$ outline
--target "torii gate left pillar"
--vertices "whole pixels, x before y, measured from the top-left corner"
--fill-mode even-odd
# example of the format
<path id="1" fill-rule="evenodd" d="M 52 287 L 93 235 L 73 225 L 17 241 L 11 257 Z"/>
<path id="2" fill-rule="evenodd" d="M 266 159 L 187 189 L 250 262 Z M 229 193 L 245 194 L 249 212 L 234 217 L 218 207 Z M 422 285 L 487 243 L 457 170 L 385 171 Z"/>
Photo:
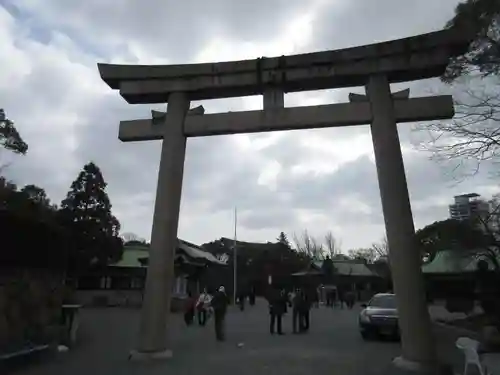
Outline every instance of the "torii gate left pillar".
<path id="1" fill-rule="evenodd" d="M 174 93 L 170 95 L 167 115 L 162 119 L 164 123 L 161 127 L 163 134 L 152 229 L 151 242 L 140 326 L 138 349 L 131 352 L 131 358 L 136 359 L 159 358 L 168 358 L 172 356 L 172 352 L 168 344 L 166 331 L 171 303 L 171 298 L 174 276 L 174 264 L 175 250 L 177 246 L 177 236 L 186 146 L 186 137 L 184 133 L 184 120 L 188 110 L 190 101 L 185 93 Z"/>

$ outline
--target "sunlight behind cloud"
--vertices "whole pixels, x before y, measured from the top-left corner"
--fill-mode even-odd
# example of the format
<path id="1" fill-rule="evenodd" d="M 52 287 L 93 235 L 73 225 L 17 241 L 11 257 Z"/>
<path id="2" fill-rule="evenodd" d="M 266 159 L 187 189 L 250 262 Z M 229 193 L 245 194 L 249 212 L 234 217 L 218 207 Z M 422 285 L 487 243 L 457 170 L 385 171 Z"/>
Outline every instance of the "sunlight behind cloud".
<path id="1" fill-rule="evenodd" d="M 310 1 L 305 12 L 290 20 L 284 28 L 282 32 L 275 35 L 270 35 L 268 42 L 256 44 L 250 41 L 235 41 L 231 39 L 231 35 L 224 36 L 220 35 L 210 41 L 200 52 L 195 59 L 195 62 L 210 62 L 227 61 L 247 59 L 253 59 L 264 56 L 271 57 L 282 55 L 301 53 L 311 42 L 314 35 L 314 23 L 324 5 L 324 1 L 320 0 L 318 1 Z"/>
<path id="2" fill-rule="evenodd" d="M 276 191 L 278 182 L 278 176 L 282 168 L 279 162 L 273 160 L 264 165 L 263 169 L 258 178 L 257 184 L 266 186 L 272 191 Z"/>
<path id="3" fill-rule="evenodd" d="M 319 134 L 306 134 L 301 139 L 301 146 L 308 149 L 308 157 L 293 167 L 292 172 L 298 174 L 313 172 L 320 174 L 326 174 L 334 172 L 344 164 L 357 159 L 363 155 L 373 155 L 373 150 L 371 136 L 369 132 L 346 139 L 338 140 L 334 138 L 326 139 Z"/>

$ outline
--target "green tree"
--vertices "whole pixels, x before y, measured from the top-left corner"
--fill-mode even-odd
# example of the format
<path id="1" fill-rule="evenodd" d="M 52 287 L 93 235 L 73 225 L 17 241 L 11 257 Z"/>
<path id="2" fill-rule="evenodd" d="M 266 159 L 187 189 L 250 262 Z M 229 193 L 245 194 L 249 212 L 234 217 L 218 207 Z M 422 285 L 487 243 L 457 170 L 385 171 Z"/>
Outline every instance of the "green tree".
<path id="1" fill-rule="evenodd" d="M 7 118 L 5 113 L 3 109 L 0 109 L 0 145 L 6 149 L 15 153 L 22 154 L 26 154 L 28 147 L 27 143 L 23 141 L 19 133 L 15 127 L 13 122 Z"/>
<path id="2" fill-rule="evenodd" d="M 56 210 L 50 205 L 50 201 L 43 189 L 31 184 L 18 191 L 16 185 L 0 177 L 0 228 L 2 228 L 2 237 L 3 245 L 0 251 L 0 267 L 21 268 L 38 268 L 63 270 L 65 266 L 65 259 L 70 245 L 66 231 L 59 223 Z M 37 191 L 36 195 L 31 193 Z"/>
<path id="3" fill-rule="evenodd" d="M 75 252 L 69 257 L 69 265 L 70 271 L 78 271 L 83 268 L 94 265 L 105 265 L 120 259 L 123 251 L 123 241 L 119 236 L 120 224 L 116 217 L 112 215 L 110 200 L 106 192 L 106 184 L 100 170 L 95 163 L 90 162 L 84 166 L 77 178 L 71 185 L 70 191 L 62 202 L 60 212 L 61 220 L 70 232 L 74 243 Z"/>
<path id="4" fill-rule="evenodd" d="M 450 83 L 459 77 L 470 73 L 479 72 L 482 76 L 493 75 L 498 75 L 500 72 L 500 2 L 497 0 L 466 0 L 456 5 L 454 17 L 446 23 L 446 28 L 456 28 L 469 35 L 473 38 L 472 42 L 468 51 L 462 55 L 452 59 L 442 78 L 446 82 Z"/>
<path id="5" fill-rule="evenodd" d="M 32 184 L 24 186 L 21 190 L 21 193 L 25 194 L 26 198 L 32 201 L 37 203 L 43 207 L 55 209 L 56 207 L 52 205 L 44 189 Z"/>

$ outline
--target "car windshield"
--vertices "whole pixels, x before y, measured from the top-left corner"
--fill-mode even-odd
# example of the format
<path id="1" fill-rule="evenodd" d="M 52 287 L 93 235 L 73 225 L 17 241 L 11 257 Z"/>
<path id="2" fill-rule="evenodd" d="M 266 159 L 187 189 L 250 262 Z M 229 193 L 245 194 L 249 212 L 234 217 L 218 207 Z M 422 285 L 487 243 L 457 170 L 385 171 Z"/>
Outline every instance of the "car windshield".
<path id="1" fill-rule="evenodd" d="M 369 305 L 370 307 L 383 308 L 392 309 L 396 309 L 396 304 L 395 297 L 392 295 L 380 295 L 378 296 L 374 296 L 370 302 Z"/>

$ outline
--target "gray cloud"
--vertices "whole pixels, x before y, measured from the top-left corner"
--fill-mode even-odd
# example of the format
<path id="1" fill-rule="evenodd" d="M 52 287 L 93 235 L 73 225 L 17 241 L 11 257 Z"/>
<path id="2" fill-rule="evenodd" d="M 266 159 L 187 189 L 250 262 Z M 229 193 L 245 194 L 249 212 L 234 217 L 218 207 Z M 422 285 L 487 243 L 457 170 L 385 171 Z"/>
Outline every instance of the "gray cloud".
<path id="1" fill-rule="evenodd" d="M 452 17 L 454 8 L 458 2 L 457 0 L 444 0 L 433 2 L 414 0 L 405 0 L 404 3 L 398 0 L 367 1 L 359 0 L 352 0 L 339 7 L 325 7 L 316 21 L 315 30 L 315 42 L 311 47 L 318 49 L 327 49 L 342 48 L 379 42 L 385 40 L 396 39 L 437 30 L 442 28 L 448 19 Z"/>
<path id="2" fill-rule="evenodd" d="M 218 0 L 207 2 L 194 0 L 174 1 L 151 0 L 147 2 L 124 0 L 117 2 L 106 2 L 92 0 L 80 3 L 53 1 L 16 0 L 6 2 L 26 17 L 30 17 L 29 23 L 34 27 L 51 28 L 55 27 L 60 28 L 73 37 L 91 46 L 102 55 L 106 55 L 109 48 L 115 51 L 125 51 L 133 55 L 135 49 L 143 50 L 147 55 L 167 59 L 171 62 L 180 63 L 191 61 L 210 39 L 220 35 L 229 36 L 237 40 L 258 42 L 265 40 L 270 35 L 279 33 L 286 21 L 300 10 L 303 3 L 297 0 L 285 0 L 241 2 Z"/>
<path id="3" fill-rule="evenodd" d="M 1 53 L 0 102 L 31 146 L 27 157 L 15 157 L 6 174 L 21 184 L 34 183 L 44 186 L 55 201 L 60 200 L 84 163 L 93 160 L 100 166 L 108 183 L 114 210 L 125 229 L 148 239 L 150 233 L 161 142 L 121 143 L 117 138 L 119 120 L 148 117 L 151 106 L 131 106 L 100 81 L 95 63 L 99 61 L 127 61 L 140 63 L 191 62 L 216 38 L 223 38 L 224 47 L 238 55 L 250 42 L 258 55 L 260 44 L 287 41 L 284 28 L 320 3 L 291 0 L 236 2 L 227 0 L 170 2 L 150 1 L 146 4 L 128 1 L 113 5 L 92 0 L 78 4 L 58 1 L 8 0 L 10 12 L 16 6 L 15 17 L 9 16 L 0 5 L 0 39 L 5 55 Z M 232 234 L 233 208 L 239 206 L 238 237 L 243 240 L 272 241 L 281 230 L 291 234 L 308 228 L 318 236 L 331 229 L 342 238 L 346 248 L 366 246 L 383 236 L 383 219 L 368 126 L 353 128 L 311 130 L 284 133 L 210 137 L 188 140 L 179 236 L 200 243 Z M 451 15 L 456 1 L 404 1 L 388 0 L 376 2 L 356 1 L 324 2 L 310 25 L 312 40 L 297 47 L 297 52 L 332 49 L 411 35 L 439 28 Z M 428 160 L 428 154 L 411 152 L 413 142 L 423 134 L 412 132 L 412 123 L 398 126 L 405 155 L 405 163 L 417 227 L 447 216 L 446 204 L 454 194 L 471 191 L 489 194 L 494 183 L 483 174 L 454 186 L 436 164 Z M 286 106 L 345 101 L 349 91 L 364 92 L 361 88 L 286 95 Z M 256 99 L 235 98 L 202 103 L 209 112 L 237 111 L 256 105 Z M 412 96 L 425 95 L 441 87 L 431 80 L 411 84 Z M 34 35 L 34 30 L 44 31 L 43 37 Z M 398 84 L 393 90 L 408 87 Z"/>

